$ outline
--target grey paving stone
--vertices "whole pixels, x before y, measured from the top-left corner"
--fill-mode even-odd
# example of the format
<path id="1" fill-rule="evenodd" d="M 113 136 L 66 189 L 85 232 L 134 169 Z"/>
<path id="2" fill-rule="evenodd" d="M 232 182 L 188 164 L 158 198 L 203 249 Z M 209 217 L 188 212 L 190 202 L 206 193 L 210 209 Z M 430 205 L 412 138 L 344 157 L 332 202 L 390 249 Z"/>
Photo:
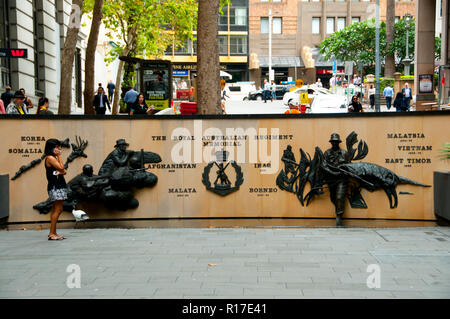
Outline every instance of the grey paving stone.
<path id="1" fill-rule="evenodd" d="M 0 266 L 0 298 L 60 297 L 63 292 L 63 297 L 102 298 L 125 296 L 129 289 L 134 290 L 135 298 L 186 297 L 225 297 L 242 292 L 242 298 L 258 297 L 275 298 L 286 296 L 290 298 L 353 298 L 355 294 L 365 298 L 448 298 L 450 294 L 450 241 L 438 241 L 437 237 L 450 238 L 450 231 L 444 227 L 427 228 L 373 229 L 356 228 L 278 229 L 188 229 L 68 229 L 63 232 L 69 238 L 65 242 L 55 243 L 46 241 L 47 231 L 0 231 Z M 81 289 L 66 290 L 67 266 L 73 263 L 81 265 Z M 367 264 L 378 264 L 381 268 L 381 289 L 373 291 L 367 288 Z M 217 266 L 208 266 L 209 262 Z"/>

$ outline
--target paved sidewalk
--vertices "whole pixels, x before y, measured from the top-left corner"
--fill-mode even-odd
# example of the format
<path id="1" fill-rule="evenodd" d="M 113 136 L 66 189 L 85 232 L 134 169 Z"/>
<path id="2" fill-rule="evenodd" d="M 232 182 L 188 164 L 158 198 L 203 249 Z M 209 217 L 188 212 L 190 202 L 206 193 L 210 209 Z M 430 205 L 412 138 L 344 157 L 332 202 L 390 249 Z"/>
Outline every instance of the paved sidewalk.
<path id="1" fill-rule="evenodd" d="M 0 231 L 0 298 L 231 298 L 450 298 L 450 227 L 431 227 L 426 228 L 369 229 L 357 228 L 298 228 L 276 229 L 223 228 L 204 229 L 66 229 L 60 231 L 69 239 L 62 241 L 47 241 L 48 230 L 38 231 Z M 66 271 L 69 264 L 78 264 L 81 270 L 81 288 L 67 288 L 66 280 L 71 274 Z M 369 264 L 379 265 L 381 272 L 381 287 L 377 289 L 368 289 L 366 282 L 371 273 L 366 271 Z"/>

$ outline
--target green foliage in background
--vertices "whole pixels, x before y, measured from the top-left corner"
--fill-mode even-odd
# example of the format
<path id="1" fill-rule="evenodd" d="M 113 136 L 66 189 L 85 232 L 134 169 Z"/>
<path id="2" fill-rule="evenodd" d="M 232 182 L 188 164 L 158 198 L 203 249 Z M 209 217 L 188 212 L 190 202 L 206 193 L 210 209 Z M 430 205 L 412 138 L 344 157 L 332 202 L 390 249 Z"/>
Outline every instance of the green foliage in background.
<path id="1" fill-rule="evenodd" d="M 320 45 L 320 53 L 324 55 L 325 59 L 332 60 L 333 55 L 337 60 L 344 61 L 353 61 L 357 63 L 363 63 L 366 73 L 373 73 L 375 62 L 375 37 L 376 29 L 375 20 L 371 19 L 350 25 L 341 30 L 334 33 L 322 41 Z M 396 57 L 395 61 L 397 70 L 402 70 L 404 66 L 400 63 L 406 56 L 406 23 L 404 19 L 400 19 L 395 25 L 394 36 L 394 40 L 390 47 L 387 47 L 386 40 L 386 26 L 385 22 L 380 22 L 380 56 L 383 64 L 383 57 L 392 52 Z M 408 38 L 408 42 L 409 57 L 414 61 L 415 35 L 415 22 L 413 18 L 410 22 L 410 26 Z M 439 38 L 435 38 L 435 50 L 436 58 L 440 59 L 441 43 Z"/>
<path id="2" fill-rule="evenodd" d="M 444 146 L 442 150 L 441 151 L 441 158 L 444 159 L 450 159 L 450 143 L 444 143 Z"/>

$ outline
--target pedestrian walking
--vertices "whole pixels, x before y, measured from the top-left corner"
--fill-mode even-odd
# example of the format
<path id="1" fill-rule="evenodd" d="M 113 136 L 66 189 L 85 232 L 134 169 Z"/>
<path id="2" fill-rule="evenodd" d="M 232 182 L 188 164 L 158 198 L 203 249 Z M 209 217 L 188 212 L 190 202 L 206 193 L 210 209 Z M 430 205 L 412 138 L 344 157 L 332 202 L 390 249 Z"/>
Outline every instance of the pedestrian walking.
<path id="1" fill-rule="evenodd" d="M 406 107 L 409 112 L 410 106 L 410 102 L 412 98 L 412 92 L 410 87 L 409 89 L 409 84 L 407 83 L 405 83 L 405 87 L 402 89 L 403 99 L 404 97 Z"/>
<path id="2" fill-rule="evenodd" d="M 64 176 L 66 172 L 61 156 L 61 144 L 59 140 L 55 139 L 48 139 L 46 142 L 44 151 L 45 157 L 44 163 L 45 167 L 46 176 L 48 183 L 47 188 L 49 199 L 53 204 L 50 213 L 51 222 L 50 231 L 48 236 L 48 240 L 60 240 L 67 239 L 63 236 L 57 234 L 56 225 L 59 217 L 63 210 L 63 202 L 68 198 L 67 193 L 68 193 L 67 186 Z"/>
<path id="3" fill-rule="evenodd" d="M 5 107 L 6 107 L 11 103 L 11 99 L 15 96 L 14 95 L 11 91 L 11 88 L 8 84 L 5 88 L 5 92 L 1 94 L 1 100 L 2 100 Z"/>
<path id="4" fill-rule="evenodd" d="M 271 91 L 272 103 L 274 99 L 276 102 L 276 85 L 274 81 L 272 81 Z"/>
<path id="5" fill-rule="evenodd" d="M 264 99 L 264 103 L 267 103 L 267 99 L 269 99 L 270 90 L 270 86 L 269 82 L 265 79 L 264 80 L 264 89 L 263 93 Z"/>
<path id="6" fill-rule="evenodd" d="M 16 91 L 14 95 L 13 96 L 13 101 L 8 105 L 6 110 L 6 114 L 15 114 L 24 115 L 28 114 L 28 112 L 24 102 L 25 98 L 24 94 L 20 91 Z"/>
<path id="7" fill-rule="evenodd" d="M 103 87 L 99 87 L 97 93 L 98 94 L 94 96 L 93 105 L 97 115 L 104 115 L 106 111 L 106 105 L 111 112 L 111 109 L 109 101 L 107 97 L 104 93 Z"/>
<path id="8" fill-rule="evenodd" d="M 375 95 L 376 91 L 373 85 L 370 85 L 370 87 L 368 91 L 369 98 L 370 104 L 370 108 L 373 109 L 374 109 L 375 99 Z"/>
<path id="9" fill-rule="evenodd" d="M 387 83 L 385 88 L 383 91 L 383 96 L 385 97 L 386 101 L 386 105 L 388 110 L 390 110 L 393 96 L 394 96 L 394 92 L 392 88 L 391 88 L 389 83 Z"/>
<path id="10" fill-rule="evenodd" d="M 27 113 L 29 109 L 33 108 L 33 104 L 31 100 L 32 99 L 29 99 L 26 95 L 25 89 L 23 88 L 20 89 L 20 90 L 25 97 L 24 102 L 25 105 L 27 109 Z"/>
<path id="11" fill-rule="evenodd" d="M 398 92 L 396 95 L 396 97 L 393 104 L 394 108 L 396 108 L 396 112 L 404 112 L 408 110 L 406 102 L 402 92 Z"/>
<path id="12" fill-rule="evenodd" d="M 133 87 L 128 87 L 128 89 L 124 96 L 124 101 L 127 105 L 127 110 L 125 111 L 129 114 L 130 114 L 130 110 L 132 106 L 136 101 L 139 94 L 139 93 L 132 88 Z"/>
<path id="13" fill-rule="evenodd" d="M 54 113 L 52 111 L 48 110 L 49 106 L 49 99 L 45 97 L 39 99 L 38 106 L 36 114 L 41 115 L 53 115 Z"/>
<path id="14" fill-rule="evenodd" d="M 108 94 L 108 98 L 110 103 L 112 103 L 113 98 L 115 89 L 115 85 L 112 80 L 110 80 L 107 86 Z"/>

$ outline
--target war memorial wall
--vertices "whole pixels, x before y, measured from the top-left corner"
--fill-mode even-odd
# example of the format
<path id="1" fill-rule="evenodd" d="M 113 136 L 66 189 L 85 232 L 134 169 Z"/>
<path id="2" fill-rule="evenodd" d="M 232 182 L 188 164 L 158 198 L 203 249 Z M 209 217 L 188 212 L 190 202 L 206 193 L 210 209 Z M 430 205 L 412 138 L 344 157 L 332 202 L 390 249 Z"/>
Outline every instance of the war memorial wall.
<path id="1" fill-rule="evenodd" d="M 449 171 L 449 162 L 440 158 L 440 150 L 450 139 L 450 112 L 440 111 L 397 114 L 366 114 L 279 116 L 155 116 L 129 119 L 123 116 L 95 117 L 86 116 L 24 117 L 8 116 L 0 118 L 0 133 L 3 137 L 0 149 L 1 174 L 9 174 L 10 209 L 8 223 L 49 221 L 50 215 L 36 208 L 48 198 L 44 166 L 42 159 L 45 141 L 52 137 L 67 142 L 62 155 L 64 161 L 71 156 L 65 178 L 68 183 L 81 174 L 85 165 L 90 164 L 93 169 L 93 176 L 86 178 L 79 188 L 86 191 L 86 197 L 78 197 L 77 206 L 87 212 L 92 220 L 115 220 L 173 218 L 335 218 L 335 208 L 330 199 L 329 188 L 320 175 L 318 167 L 330 145 L 330 136 L 336 132 L 341 139 L 340 148 L 346 151 L 352 164 L 344 167 L 350 188 L 343 218 L 410 220 L 435 220 L 433 197 L 433 171 Z M 100 177 L 99 171 L 106 172 L 107 158 L 119 147 L 130 156 L 119 173 L 111 168 Z M 60 220 L 74 220 L 69 211 L 62 213 Z M 110 192 L 105 192 L 102 188 L 109 187 Z"/>

